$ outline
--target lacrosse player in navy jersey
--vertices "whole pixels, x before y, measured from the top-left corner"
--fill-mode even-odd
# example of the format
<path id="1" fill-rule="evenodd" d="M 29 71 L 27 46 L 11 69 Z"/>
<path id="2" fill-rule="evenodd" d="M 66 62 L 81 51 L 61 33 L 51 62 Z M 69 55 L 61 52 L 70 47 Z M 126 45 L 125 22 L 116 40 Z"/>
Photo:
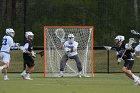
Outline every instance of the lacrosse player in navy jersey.
<path id="1" fill-rule="evenodd" d="M 64 55 L 60 61 L 60 77 L 63 77 L 63 74 L 66 63 L 68 59 L 74 59 L 76 62 L 78 70 L 79 71 L 78 76 L 81 77 L 82 73 L 82 69 L 81 62 L 78 56 L 77 50 L 78 44 L 78 42 L 74 41 L 74 35 L 73 34 L 69 34 L 68 36 L 68 40 L 65 42 L 64 42 L 63 46 L 65 53 Z"/>
<path id="2" fill-rule="evenodd" d="M 26 32 L 25 35 L 26 39 L 25 43 L 23 47 L 23 55 L 24 63 L 26 66 L 26 68 L 21 74 L 22 77 L 27 80 L 32 80 L 31 76 L 30 78 L 31 73 L 34 71 L 34 67 L 35 63 L 34 65 L 34 59 L 32 59 L 36 57 L 34 52 L 33 49 L 32 43 L 34 35 L 33 33 L 29 31 L 30 32 Z"/>
<path id="3" fill-rule="evenodd" d="M 3 66 L 0 66 L 0 72 L 1 74 L 3 69 L 4 72 L 4 80 L 9 80 L 9 79 L 7 75 L 7 71 L 9 67 L 10 59 L 10 49 L 15 49 L 19 48 L 19 43 L 14 43 L 13 39 L 15 35 L 15 31 L 11 28 L 7 28 L 6 30 L 6 34 L 2 39 L 2 46 L 0 52 L 0 58 L 1 56 L 2 60 L 0 60 L 3 64 Z"/>
<path id="4" fill-rule="evenodd" d="M 118 63 L 121 63 L 119 62 L 124 61 L 124 66 L 123 64 L 122 70 L 125 74 L 127 76 L 134 81 L 137 86 L 139 83 L 139 77 L 133 74 L 132 71 L 131 72 L 134 62 L 134 60 L 132 56 L 132 53 L 134 53 L 134 49 L 132 47 L 132 43 L 130 42 L 126 44 L 125 42 L 124 44 L 125 37 L 121 35 L 117 35 L 119 36 L 116 36 L 115 41 L 116 47 L 116 51 Z"/>

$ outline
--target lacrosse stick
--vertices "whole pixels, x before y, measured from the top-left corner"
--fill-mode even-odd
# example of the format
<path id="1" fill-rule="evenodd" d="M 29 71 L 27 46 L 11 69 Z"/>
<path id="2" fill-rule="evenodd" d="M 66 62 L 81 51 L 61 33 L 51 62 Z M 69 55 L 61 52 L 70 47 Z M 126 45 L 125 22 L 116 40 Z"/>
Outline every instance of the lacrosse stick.
<path id="1" fill-rule="evenodd" d="M 112 47 L 110 46 L 105 46 L 103 47 L 107 49 L 105 50 L 111 50 Z"/>
<path id="2" fill-rule="evenodd" d="M 65 33 L 63 29 L 61 28 L 55 30 L 55 35 L 56 33 L 57 38 L 59 38 L 61 42 L 64 42 Z"/>
<path id="3" fill-rule="evenodd" d="M 44 51 L 39 51 L 41 52 L 36 52 L 37 55 L 38 53 L 41 57 L 44 56 Z"/>
<path id="4" fill-rule="evenodd" d="M 134 30 L 131 30 L 131 33 L 135 35 L 140 35 L 140 33 Z"/>

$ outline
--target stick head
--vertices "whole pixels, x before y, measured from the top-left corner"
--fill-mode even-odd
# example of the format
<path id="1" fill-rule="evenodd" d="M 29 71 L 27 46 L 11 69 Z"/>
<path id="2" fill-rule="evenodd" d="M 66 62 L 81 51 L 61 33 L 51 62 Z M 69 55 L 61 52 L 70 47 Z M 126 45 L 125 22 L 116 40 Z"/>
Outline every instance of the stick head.
<path id="1" fill-rule="evenodd" d="M 140 33 L 136 32 L 138 31 L 132 30 L 131 29 L 131 33 L 135 35 L 140 35 Z"/>
<path id="2" fill-rule="evenodd" d="M 111 50 L 112 47 L 110 46 L 103 46 L 107 49 L 105 50 Z"/>
<path id="3" fill-rule="evenodd" d="M 135 39 L 133 38 L 129 38 L 129 44 L 133 45 L 131 44 L 136 43 Z"/>
<path id="4" fill-rule="evenodd" d="M 59 28 L 55 30 L 55 33 L 57 37 L 61 40 L 63 40 L 65 36 L 65 33 L 63 29 L 61 28 Z"/>

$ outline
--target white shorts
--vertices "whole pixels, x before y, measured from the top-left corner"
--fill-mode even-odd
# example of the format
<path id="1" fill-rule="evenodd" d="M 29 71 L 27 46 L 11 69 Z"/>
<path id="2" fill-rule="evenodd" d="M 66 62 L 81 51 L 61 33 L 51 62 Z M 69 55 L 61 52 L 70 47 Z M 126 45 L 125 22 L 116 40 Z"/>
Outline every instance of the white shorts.
<path id="1" fill-rule="evenodd" d="M 10 54 L 9 53 L 1 52 L 0 53 L 0 57 L 1 57 L 0 61 L 4 63 L 9 63 L 10 61 Z"/>

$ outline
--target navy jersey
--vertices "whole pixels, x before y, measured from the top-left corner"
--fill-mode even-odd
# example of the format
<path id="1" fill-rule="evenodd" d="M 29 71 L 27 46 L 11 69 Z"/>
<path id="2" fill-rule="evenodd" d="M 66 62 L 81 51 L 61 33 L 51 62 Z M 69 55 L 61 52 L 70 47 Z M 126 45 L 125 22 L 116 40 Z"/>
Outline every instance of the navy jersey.
<path id="1" fill-rule="evenodd" d="M 131 49 L 129 50 L 125 48 L 125 46 L 126 44 L 123 42 L 122 45 L 120 47 L 116 47 L 116 51 L 117 51 L 117 59 L 122 57 L 123 60 L 135 60 L 133 59 L 132 54 L 130 54 L 134 52 L 134 49 Z M 122 55 L 124 56 L 122 57 Z M 126 52 L 124 53 L 124 52 Z M 124 55 L 123 55 L 124 54 Z"/>
<path id="2" fill-rule="evenodd" d="M 32 43 L 27 41 L 26 40 L 24 46 L 25 52 L 23 53 L 23 57 L 24 59 L 28 59 L 32 58 L 30 53 L 26 53 L 26 51 L 27 51 L 31 52 L 33 49 Z"/>

